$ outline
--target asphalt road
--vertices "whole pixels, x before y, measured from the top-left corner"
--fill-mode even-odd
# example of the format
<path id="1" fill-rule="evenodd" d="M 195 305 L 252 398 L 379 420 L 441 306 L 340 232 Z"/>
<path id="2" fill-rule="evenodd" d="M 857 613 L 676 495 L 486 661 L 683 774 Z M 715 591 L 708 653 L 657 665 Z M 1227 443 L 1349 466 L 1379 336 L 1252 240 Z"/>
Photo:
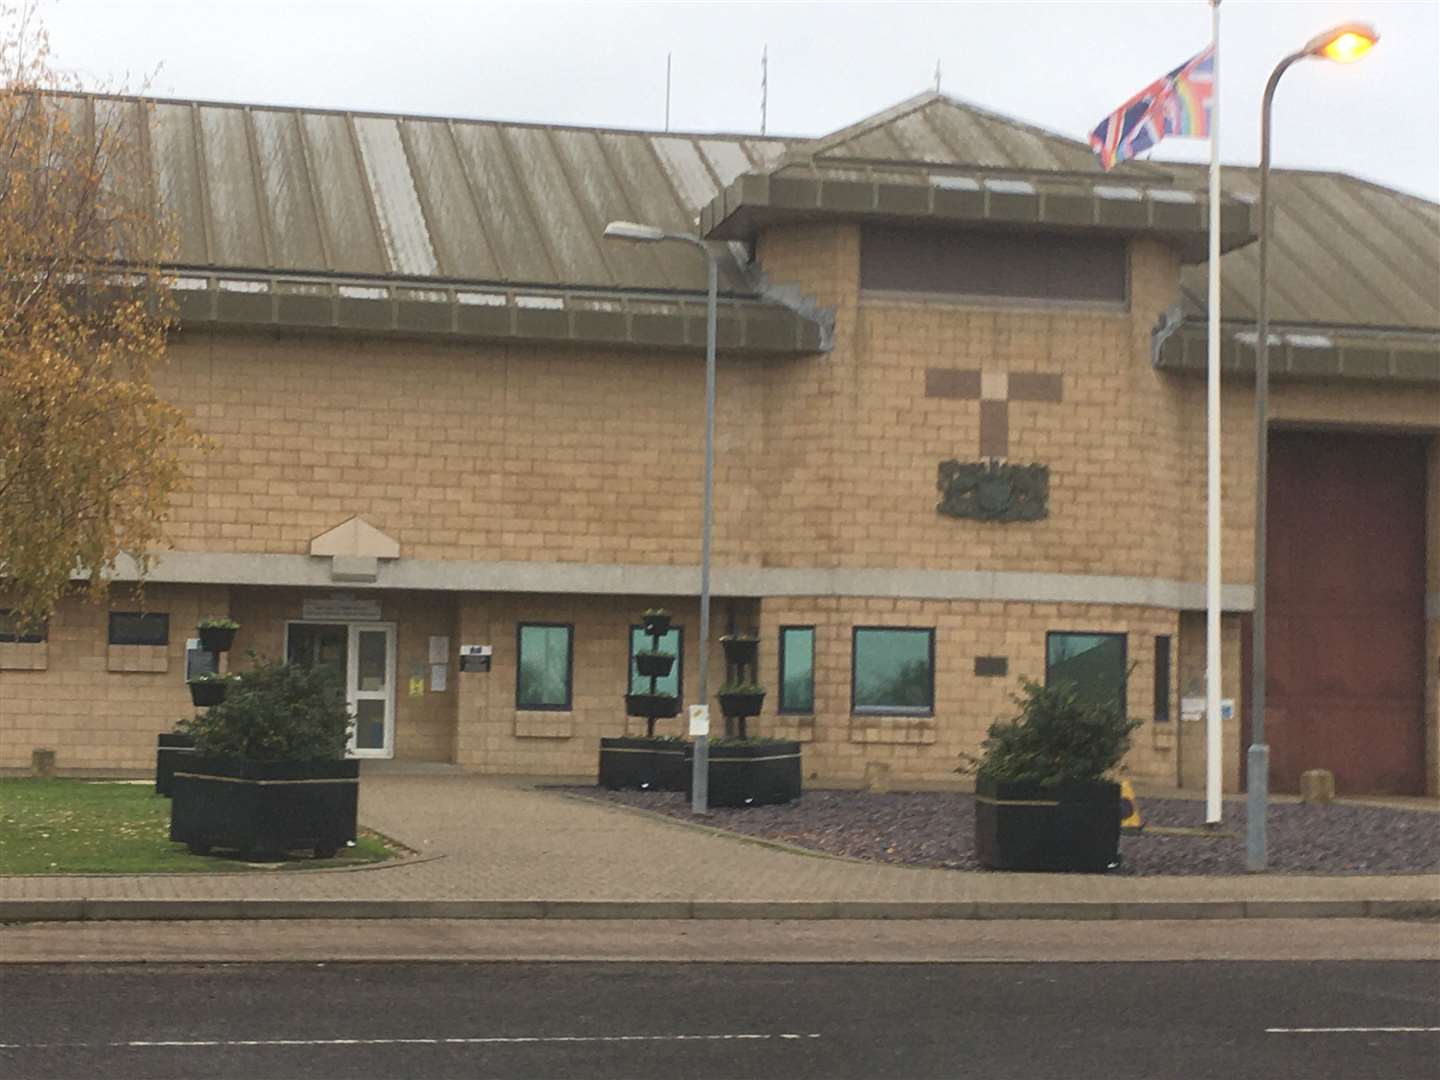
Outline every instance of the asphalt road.
<path id="1" fill-rule="evenodd" d="M 1440 964 L 1429 962 L 1307 962 L 871 964 L 385 963 L 0 967 L 0 1077 L 33 1080 L 57 1077 L 157 1078 L 548 1077 L 816 1077 L 1155 1078 L 1328 1077 L 1434 1080 L 1440 1067 Z"/>

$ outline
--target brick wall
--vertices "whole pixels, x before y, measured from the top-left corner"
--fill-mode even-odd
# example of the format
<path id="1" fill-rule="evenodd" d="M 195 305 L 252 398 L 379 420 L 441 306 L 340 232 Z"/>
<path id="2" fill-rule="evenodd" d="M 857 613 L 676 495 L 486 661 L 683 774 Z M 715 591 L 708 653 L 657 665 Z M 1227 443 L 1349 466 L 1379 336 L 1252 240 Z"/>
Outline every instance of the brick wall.
<path id="1" fill-rule="evenodd" d="M 185 645 L 200 618 L 228 611 L 228 588 L 221 586 L 191 587 L 149 585 L 140 601 L 127 588 L 117 587 L 103 606 L 78 598 L 63 601 L 49 622 L 43 667 L 17 671 L 0 659 L 0 769 L 28 768 L 33 748 L 46 747 L 56 750 L 56 767 L 63 770 L 154 769 L 155 736 L 194 711 L 184 679 Z M 108 611 L 169 613 L 169 643 L 165 646 L 107 646 Z M 0 645 L 0 654 L 12 649 L 37 649 L 33 646 Z"/>

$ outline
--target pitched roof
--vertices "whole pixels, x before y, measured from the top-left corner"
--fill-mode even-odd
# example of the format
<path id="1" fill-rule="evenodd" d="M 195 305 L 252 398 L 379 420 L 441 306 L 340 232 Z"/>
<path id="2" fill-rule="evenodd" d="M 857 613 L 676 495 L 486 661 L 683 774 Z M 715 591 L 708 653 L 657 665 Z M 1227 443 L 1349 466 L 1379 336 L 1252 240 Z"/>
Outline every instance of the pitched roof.
<path id="1" fill-rule="evenodd" d="M 1267 273 L 1270 320 L 1277 325 L 1366 327 L 1440 331 L 1440 204 L 1339 173 L 1279 168 L 1272 171 L 1269 189 L 1272 217 Z M 1258 243 L 1225 254 L 1221 260 L 1222 318 L 1254 322 L 1259 260 Z M 1186 313 L 1196 318 L 1205 316 L 1208 292 L 1207 268 L 1204 263 L 1181 272 Z M 1258 199 L 1258 168 L 1224 167 L 1221 181 L 1226 192 Z M 1203 166 L 1171 165 L 1172 169 L 1204 180 Z"/>
<path id="2" fill-rule="evenodd" d="M 704 265 L 677 246 L 606 243 L 599 235 L 609 219 L 632 219 L 692 232 L 699 211 L 741 175 L 858 169 L 872 175 L 955 168 L 1055 182 L 1068 175 L 1095 181 L 1104 176 L 1083 142 L 929 92 L 817 140 L 653 132 L 85 95 L 65 98 L 72 111 L 126 110 L 148 153 L 154 186 L 178 224 L 178 266 L 209 272 L 415 283 L 446 283 L 668 295 L 702 293 Z M 1440 208 L 1434 203 L 1338 174 L 1285 169 L 1276 172 L 1271 278 L 1272 318 L 1287 324 L 1440 328 Z M 1250 318 L 1258 252 L 1253 244 L 1224 256 L 1225 317 Z M 1130 162 L 1108 175 L 1123 182 L 1204 191 L 1204 168 L 1178 163 Z M 741 298 L 755 295 L 735 249 L 715 245 L 722 257 L 721 291 Z M 1204 311 L 1204 264 L 1186 269 L 1183 279 L 1190 311 Z M 1225 193 L 1254 194 L 1254 169 L 1226 169 Z"/>
<path id="3" fill-rule="evenodd" d="M 601 230 L 613 218 L 644 220 L 675 230 L 693 231 L 696 211 L 718 188 L 746 170 L 768 167 L 781 157 L 783 141 L 756 137 L 657 133 L 165 100 L 109 99 L 83 95 L 71 107 L 129 109 L 130 129 L 145 133 L 156 190 L 177 221 L 179 267 L 614 290 L 704 291 L 704 264 L 670 245 L 644 246 L 602 241 Z M 722 290 L 745 295 L 751 289 L 732 258 L 722 268 Z"/>
<path id="4" fill-rule="evenodd" d="M 934 90 L 918 95 L 820 139 L 794 144 L 786 158 L 835 163 L 858 160 L 873 163 L 947 165 L 1027 172 L 1074 172 L 1101 175 L 1102 169 L 1086 143 L 977 106 Z M 1116 176 L 1165 176 L 1164 169 L 1145 162 L 1128 162 L 1112 174 Z"/>

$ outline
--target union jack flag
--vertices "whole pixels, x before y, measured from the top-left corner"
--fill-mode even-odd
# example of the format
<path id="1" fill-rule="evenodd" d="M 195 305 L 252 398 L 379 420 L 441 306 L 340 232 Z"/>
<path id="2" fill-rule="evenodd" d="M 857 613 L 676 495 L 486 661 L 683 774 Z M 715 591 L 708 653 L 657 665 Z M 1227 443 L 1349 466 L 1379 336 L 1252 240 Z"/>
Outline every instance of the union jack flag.
<path id="1" fill-rule="evenodd" d="M 1211 105 L 1214 89 L 1214 44 L 1150 84 L 1102 120 L 1089 136 L 1089 143 L 1105 171 L 1154 147 L 1167 135 L 1205 137 L 1209 135 Z"/>

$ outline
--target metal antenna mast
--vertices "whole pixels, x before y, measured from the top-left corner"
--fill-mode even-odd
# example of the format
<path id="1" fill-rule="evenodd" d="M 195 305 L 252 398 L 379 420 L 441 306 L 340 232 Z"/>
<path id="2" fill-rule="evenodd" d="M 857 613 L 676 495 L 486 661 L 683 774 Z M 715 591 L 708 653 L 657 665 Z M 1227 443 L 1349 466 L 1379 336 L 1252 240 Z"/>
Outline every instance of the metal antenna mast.
<path id="1" fill-rule="evenodd" d="M 670 129 L 671 78 L 671 66 L 672 54 L 667 52 L 665 95 L 665 120 L 664 129 L 667 133 Z"/>
<path id="2" fill-rule="evenodd" d="M 942 75 L 941 60 L 937 58 L 934 81 L 935 83 L 935 92 L 940 92 L 941 88 L 941 79 Z"/>
<path id="3" fill-rule="evenodd" d="M 768 94 L 768 45 L 762 47 L 761 106 L 761 125 L 760 132 L 762 136 L 766 134 L 767 128 Z"/>

